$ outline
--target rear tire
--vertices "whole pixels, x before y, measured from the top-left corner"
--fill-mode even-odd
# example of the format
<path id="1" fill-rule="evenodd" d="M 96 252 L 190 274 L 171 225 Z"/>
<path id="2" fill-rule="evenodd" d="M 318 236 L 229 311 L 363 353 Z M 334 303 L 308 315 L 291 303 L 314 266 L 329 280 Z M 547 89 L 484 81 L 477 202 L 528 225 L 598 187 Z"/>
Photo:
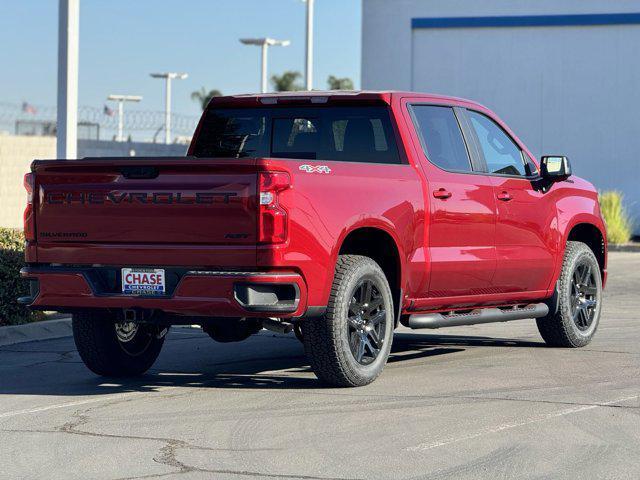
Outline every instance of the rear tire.
<path id="1" fill-rule="evenodd" d="M 73 315 L 72 323 L 74 340 L 81 359 L 91 371 L 101 376 L 120 377 L 136 376 L 145 373 L 153 364 L 157 358 L 164 342 L 164 333 L 162 327 L 144 324 L 116 323 L 107 313 L 88 313 L 84 312 Z"/>
<path id="2" fill-rule="evenodd" d="M 301 324 L 304 347 L 314 372 L 319 379 L 333 386 L 342 387 L 362 386 L 371 383 L 380 375 L 386 363 L 391 347 L 394 325 L 393 302 L 388 282 L 380 266 L 370 258 L 357 255 L 340 255 L 337 261 L 333 285 L 325 315 L 321 318 L 304 320 Z"/>
<path id="3" fill-rule="evenodd" d="M 536 320 L 538 329 L 542 337 L 549 346 L 575 348 L 584 346 L 590 343 L 598 327 L 601 311 L 602 289 L 602 282 L 599 265 L 595 256 L 590 248 L 582 242 L 569 241 L 565 250 L 563 265 L 558 284 L 558 307 L 556 312 L 551 312 L 546 316 Z"/>

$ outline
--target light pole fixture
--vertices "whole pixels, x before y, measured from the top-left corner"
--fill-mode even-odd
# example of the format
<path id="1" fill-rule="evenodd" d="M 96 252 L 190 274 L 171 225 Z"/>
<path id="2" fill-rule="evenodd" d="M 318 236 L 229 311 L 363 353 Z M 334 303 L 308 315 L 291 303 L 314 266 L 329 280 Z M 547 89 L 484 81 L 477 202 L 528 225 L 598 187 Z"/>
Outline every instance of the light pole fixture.
<path id="1" fill-rule="evenodd" d="M 281 46 L 285 47 L 291 44 L 289 40 L 278 40 L 271 38 L 244 38 L 239 41 L 246 45 L 260 46 L 262 50 L 261 61 L 261 79 L 260 83 L 261 93 L 267 93 L 267 57 L 268 47 L 273 46 Z"/>
<path id="2" fill-rule="evenodd" d="M 126 95 L 110 94 L 107 98 L 107 100 L 117 102 L 118 108 L 118 126 L 117 141 L 120 142 L 124 141 L 123 137 L 124 119 L 124 102 L 139 102 L 142 100 L 142 96 Z"/>
<path id="3" fill-rule="evenodd" d="M 171 143 L 171 81 L 174 79 L 185 79 L 188 77 L 188 73 L 167 72 L 162 73 L 151 73 L 150 76 L 156 78 L 165 79 L 165 123 L 164 127 L 165 133 L 165 144 Z"/>

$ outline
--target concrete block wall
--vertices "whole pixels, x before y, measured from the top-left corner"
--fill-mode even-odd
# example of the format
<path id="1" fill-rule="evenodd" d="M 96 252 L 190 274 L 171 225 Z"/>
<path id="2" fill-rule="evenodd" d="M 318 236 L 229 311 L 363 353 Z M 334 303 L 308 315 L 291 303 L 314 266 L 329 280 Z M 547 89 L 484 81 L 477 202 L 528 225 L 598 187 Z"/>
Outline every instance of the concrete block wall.
<path id="1" fill-rule="evenodd" d="M 181 144 L 168 144 L 133 142 L 122 142 L 91 140 L 78 140 L 78 158 L 91 157 L 120 157 L 141 156 L 182 156 L 186 155 L 187 145 Z"/>
<path id="2" fill-rule="evenodd" d="M 23 175 L 28 172 L 32 160 L 36 158 L 55 158 L 56 152 L 56 137 L 47 137 L 0 135 L 0 227 L 21 228 L 23 221 L 22 217 L 26 201 L 26 192 L 23 187 Z"/>

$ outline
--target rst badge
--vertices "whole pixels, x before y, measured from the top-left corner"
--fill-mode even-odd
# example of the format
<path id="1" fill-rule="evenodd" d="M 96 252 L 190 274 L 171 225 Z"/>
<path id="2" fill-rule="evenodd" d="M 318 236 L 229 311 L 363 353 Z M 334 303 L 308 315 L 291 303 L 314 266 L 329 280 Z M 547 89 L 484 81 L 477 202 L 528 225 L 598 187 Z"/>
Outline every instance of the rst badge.
<path id="1" fill-rule="evenodd" d="M 299 166 L 299 170 L 303 171 L 307 173 L 315 173 L 328 174 L 332 171 L 331 170 L 328 166 L 324 165 L 319 165 L 315 166 L 307 164 L 306 164 Z"/>

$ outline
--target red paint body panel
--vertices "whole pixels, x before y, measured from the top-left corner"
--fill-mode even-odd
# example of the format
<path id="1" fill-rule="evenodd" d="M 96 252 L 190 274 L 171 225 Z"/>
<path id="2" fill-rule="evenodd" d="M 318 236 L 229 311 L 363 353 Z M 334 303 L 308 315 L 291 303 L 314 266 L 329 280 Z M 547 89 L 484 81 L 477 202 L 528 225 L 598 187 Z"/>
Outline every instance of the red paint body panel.
<path id="1" fill-rule="evenodd" d="M 557 239 L 554 234 L 557 221 L 555 205 L 553 196 L 532 189 L 529 181 L 522 179 L 491 177 L 495 196 L 506 193 L 510 199 L 497 202 L 496 242 L 496 255 L 497 259 L 496 270 L 492 283 L 496 289 L 502 292 L 521 292 L 541 290 L 547 290 L 550 286 L 555 268 L 555 261 L 557 254 Z"/>
<path id="2" fill-rule="evenodd" d="M 269 170 L 288 169 L 292 178 L 292 186 L 282 196 L 282 204 L 295 206 L 289 209 L 289 240 L 283 245 L 258 247 L 258 266 L 267 268 L 274 266 L 299 269 L 309 282 L 309 305 L 326 305 L 333 276 L 333 270 L 342 242 L 348 233 L 360 227 L 374 227 L 383 230 L 393 237 L 399 250 L 401 260 L 406 266 L 408 253 L 415 249 L 414 235 L 422 230 L 422 192 L 414 168 L 409 165 L 388 165 L 372 164 L 364 166 L 345 162 L 331 162 L 331 175 L 304 173 L 297 168 L 308 161 L 270 159 L 265 161 L 265 168 Z M 402 196 L 402 202 L 397 199 L 400 191 Z"/>
<path id="3" fill-rule="evenodd" d="M 387 233 L 398 249 L 403 312 L 427 311 L 481 305 L 502 305 L 549 298 L 558 277 L 564 248 L 571 229 L 582 222 L 595 226 L 607 242 L 594 187 L 578 177 L 552 184 L 548 191 L 536 190 L 529 179 L 446 172 L 428 161 L 408 110 L 411 103 L 427 103 L 479 110 L 500 124 L 532 159 L 530 152 L 494 114 L 478 104 L 461 99 L 401 92 L 376 92 L 352 93 L 302 92 L 297 94 L 224 97 L 214 100 L 209 107 L 255 107 L 276 99 L 281 104 L 304 104 L 312 100 L 330 105 L 387 105 L 392 117 L 402 160 L 401 165 L 264 158 L 253 159 L 145 158 L 34 162 L 37 242 L 28 245 L 26 258 L 35 269 L 39 265 L 171 266 L 205 270 L 226 269 L 292 273 L 301 295 L 297 310 L 282 317 L 303 316 L 307 308 L 326 306 L 333 279 L 335 262 L 346 237 L 358 228 L 375 228 Z M 233 285 L 239 281 L 238 276 L 184 276 L 171 298 L 135 298 L 118 295 L 95 295 L 81 274 L 44 272 L 25 275 L 40 280 L 40 293 L 33 305 L 65 308 L 151 308 L 184 315 L 230 316 L 260 316 L 260 312 L 247 313 L 233 298 Z M 269 171 L 287 171 L 291 183 L 277 197 L 288 218 L 286 242 L 275 244 L 258 244 L 258 173 Z M 131 166 L 140 167 L 153 178 L 127 178 L 122 169 Z M 330 173 L 301 171 L 302 164 L 330 166 Z M 499 198 L 505 191 L 512 198 L 507 202 Z M 74 200 L 82 193 L 92 201 Z M 263 276 L 241 280 L 263 281 Z"/>

